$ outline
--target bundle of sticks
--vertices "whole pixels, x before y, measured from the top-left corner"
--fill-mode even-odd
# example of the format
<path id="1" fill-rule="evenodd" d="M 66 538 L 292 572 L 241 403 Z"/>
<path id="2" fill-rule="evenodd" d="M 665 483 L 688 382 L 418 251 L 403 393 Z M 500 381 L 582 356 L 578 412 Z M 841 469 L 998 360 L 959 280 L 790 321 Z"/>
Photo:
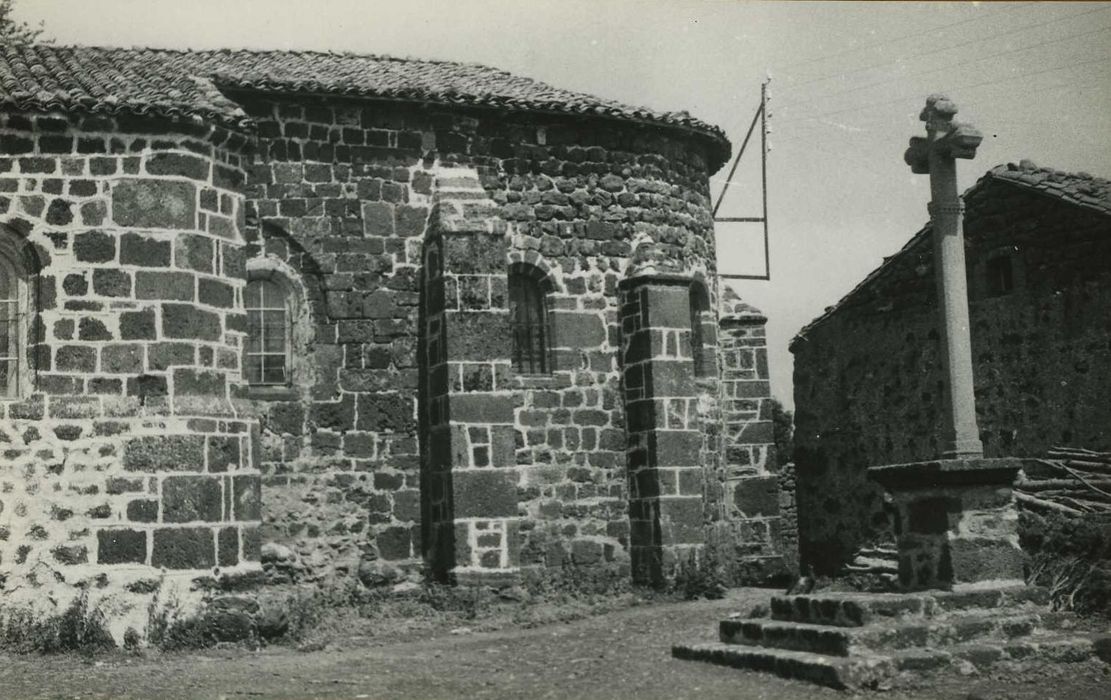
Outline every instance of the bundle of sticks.
<path id="1" fill-rule="evenodd" d="M 1052 447 L 1045 458 L 1030 460 L 1024 468 L 1022 478 L 1015 484 L 1015 496 L 1019 503 L 1034 510 L 1051 511 L 1073 515 L 1102 512 L 1111 512 L 1111 453 L 1064 447 Z"/>

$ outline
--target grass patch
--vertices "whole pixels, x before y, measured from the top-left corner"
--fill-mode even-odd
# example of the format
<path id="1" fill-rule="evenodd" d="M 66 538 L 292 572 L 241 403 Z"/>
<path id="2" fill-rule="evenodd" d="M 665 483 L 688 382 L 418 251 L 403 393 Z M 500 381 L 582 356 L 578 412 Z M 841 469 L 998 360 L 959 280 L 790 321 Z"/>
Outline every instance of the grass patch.
<path id="1" fill-rule="evenodd" d="M 82 591 L 62 614 L 49 617 L 37 615 L 27 608 L 10 611 L 0 620 L 0 646 L 3 650 L 19 653 L 44 653 L 77 652 L 89 654 L 116 648 L 115 642 L 107 630 L 102 613 L 89 607 L 87 591 Z"/>

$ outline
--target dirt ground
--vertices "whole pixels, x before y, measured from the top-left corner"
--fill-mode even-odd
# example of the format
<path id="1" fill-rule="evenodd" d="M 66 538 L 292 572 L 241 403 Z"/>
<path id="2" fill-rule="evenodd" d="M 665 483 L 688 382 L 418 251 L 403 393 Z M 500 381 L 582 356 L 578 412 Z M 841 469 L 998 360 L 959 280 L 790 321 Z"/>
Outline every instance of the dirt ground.
<path id="1" fill-rule="evenodd" d="M 669 652 L 673 641 L 712 638 L 718 618 L 767 600 L 769 590 L 744 589 L 731 592 L 725 600 L 645 605 L 566 623 L 484 632 L 463 628 L 426 630 L 401 636 L 334 638 L 322 649 L 309 652 L 275 646 L 257 652 L 239 648 L 177 653 L 35 656 L 0 655 L 0 696 L 3 700 L 46 699 L 114 699 L 203 700 L 342 698 L 596 698 L 600 699 L 663 698 L 802 700 L 847 697 L 845 693 L 761 674 L 672 659 Z M 1077 700 L 1111 698 L 1111 668 L 1096 661 L 1045 668 L 1007 669 L 989 675 L 937 678 L 913 688 L 866 694 L 886 700 L 950 698 L 961 700 Z"/>

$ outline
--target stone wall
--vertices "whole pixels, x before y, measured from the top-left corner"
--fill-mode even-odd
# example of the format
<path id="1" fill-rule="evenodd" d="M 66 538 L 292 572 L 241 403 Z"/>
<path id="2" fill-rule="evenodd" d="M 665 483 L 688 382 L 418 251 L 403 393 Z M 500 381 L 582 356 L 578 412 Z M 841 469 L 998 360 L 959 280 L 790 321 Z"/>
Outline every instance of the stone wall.
<path id="1" fill-rule="evenodd" d="M 258 571 L 260 502 L 256 427 L 240 385 L 240 349 L 245 328 L 242 304 L 244 257 L 241 236 L 244 136 L 216 128 L 127 117 L 78 119 L 49 114 L 5 113 L 0 119 L 0 230 L 7 252 L 22 257 L 27 288 L 27 361 L 18 398 L 0 401 L 0 580 L 6 614 L 24 605 L 45 616 L 61 611 L 82 588 L 113 610 L 109 621 L 118 640 L 127 626 L 144 633 L 151 593 L 171 586 L 183 600 L 196 592 L 196 578 Z"/>
<path id="2" fill-rule="evenodd" d="M 721 493 L 721 506 L 712 521 L 710 535 L 717 554 L 733 580 L 747 584 L 780 581 L 795 567 L 794 544 L 796 524 L 793 515 L 794 483 L 787 475 L 780 474 L 775 450 L 766 338 L 766 317 L 727 289 L 724 295 L 719 333 L 720 385 L 722 407 L 723 445 L 721 467 L 713 484 Z"/>
<path id="3" fill-rule="evenodd" d="M 175 576 L 196 589 L 203 573 L 256 573 L 263 558 L 268 581 L 328 583 L 354 575 L 378 584 L 427 573 L 442 580 L 606 587 L 630 579 L 661 584 L 703 557 L 704 543 L 764 558 L 777 539 L 763 326 L 730 335 L 729 353 L 720 354 L 706 144 L 698 135 L 625 121 L 383 102 L 230 93 L 257 125 L 257 133 L 145 120 L 6 116 L 0 172 L 0 211 L 7 238 L 38 261 L 27 277 L 38 291 L 27 397 L 2 404 L 10 449 L 0 502 L 0 556 L 9 580 L 42 581 L 41 565 L 64 566 L 66 584 L 107 571 L 134 590 L 153 590 L 152 577 Z M 288 296 L 291 322 L 289 386 L 245 386 L 240 369 L 246 323 L 242 291 L 249 279 L 273 280 Z M 545 288 L 552 371 L 528 376 L 512 371 L 507 275 L 528 269 Z M 721 359 L 731 374 L 724 393 L 716 370 Z"/>
<path id="4" fill-rule="evenodd" d="M 968 193 L 965 227 L 978 422 L 986 456 L 1034 456 L 1059 443 L 1106 451 L 1111 445 L 1111 348 L 1108 343 L 1107 309 L 1111 303 L 1111 222 L 1105 214 L 989 178 Z M 796 421 L 795 447 L 802 560 L 822 573 L 833 573 L 861 545 L 890 538 L 890 525 L 879 488 L 866 479 L 864 470 L 870 466 L 937 458 L 942 408 L 933 268 L 928 237 L 923 233 L 823 318 L 806 329 L 794 340 Z M 1013 290 L 1003 291 L 988 278 L 1000 258 L 1009 260 Z"/>
<path id="5" fill-rule="evenodd" d="M 274 556 L 297 561 L 281 570 L 306 579 L 330 578 L 370 566 L 416 570 L 431 540 L 421 533 L 421 420 L 417 395 L 446 396 L 453 390 L 435 367 L 432 344 L 418 351 L 422 327 L 433 337 L 439 307 L 420 320 L 423 245 L 437 235 L 441 174 L 466 170 L 481 190 L 465 196 L 486 201 L 459 202 L 461 214 L 502 222 L 505 245 L 488 261 L 490 280 L 445 271 L 446 293 L 456 309 L 493 310 L 504 301 L 504 280 L 511 264 L 536 267 L 548 285 L 554 371 L 543 377 L 504 376 L 508 355 L 497 352 L 509 329 L 504 311 L 481 316 L 488 357 L 461 357 L 454 367 L 469 392 L 484 391 L 510 400 L 513 460 L 508 466 L 516 476 L 520 566 L 539 575 L 627 576 L 629 568 L 625 425 L 618 367 L 618 283 L 631 261 L 658 261 L 670 270 L 689 275 L 714 268 L 706 156 L 695 140 L 627 123 L 351 101 L 274 101 L 238 94 L 236 98 L 259 123 L 259 155 L 248 173 L 246 232 L 251 263 L 286 270 L 304 292 L 310 341 L 289 393 L 258 397 L 261 405 L 266 539 L 283 545 Z M 428 357 L 429 389 L 421 388 L 421 356 Z"/>

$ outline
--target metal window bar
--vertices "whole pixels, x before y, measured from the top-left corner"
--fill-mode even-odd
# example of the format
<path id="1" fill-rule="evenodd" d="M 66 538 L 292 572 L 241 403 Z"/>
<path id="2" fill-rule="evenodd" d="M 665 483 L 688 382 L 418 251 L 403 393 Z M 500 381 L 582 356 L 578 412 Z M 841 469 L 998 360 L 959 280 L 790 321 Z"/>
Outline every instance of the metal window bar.
<path id="1" fill-rule="evenodd" d="M 248 326 L 248 332 L 245 368 L 248 384 L 265 386 L 284 385 L 289 382 L 288 365 L 290 331 L 284 293 L 278 285 L 268 280 L 248 282 L 245 298 Z"/>
<path id="2" fill-rule="evenodd" d="M 11 398 L 15 397 L 17 393 L 21 343 L 19 338 L 20 318 L 18 311 L 18 300 L 11 298 L 0 299 L 0 397 Z"/>
<path id="3" fill-rule="evenodd" d="M 22 344 L 20 337 L 20 323 L 19 284 L 17 276 L 8 261 L 0 256 L 0 397 L 13 398 L 17 396 L 20 359 Z"/>
<path id="4" fill-rule="evenodd" d="M 550 368 L 545 300 L 537 280 L 523 274 L 512 274 L 510 278 L 509 292 L 510 302 L 510 317 L 513 339 L 513 364 L 516 371 L 523 374 L 547 374 Z"/>

